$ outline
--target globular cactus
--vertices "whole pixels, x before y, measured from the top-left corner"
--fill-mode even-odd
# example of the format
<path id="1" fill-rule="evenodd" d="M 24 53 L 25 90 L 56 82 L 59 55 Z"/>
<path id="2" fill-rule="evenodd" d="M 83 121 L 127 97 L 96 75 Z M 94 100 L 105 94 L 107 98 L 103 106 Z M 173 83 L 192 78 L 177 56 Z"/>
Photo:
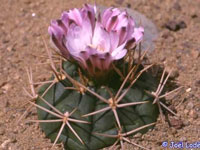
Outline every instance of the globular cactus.
<path id="1" fill-rule="evenodd" d="M 59 140 L 65 143 L 66 149 L 70 149 L 74 150 L 78 149 L 82 150 L 89 149 L 95 150 L 110 146 L 116 142 L 119 138 L 111 138 L 100 134 L 117 135 L 121 127 L 121 133 L 125 133 L 146 125 L 148 128 L 144 128 L 138 131 L 144 133 L 153 126 L 148 126 L 150 124 L 155 122 L 158 116 L 158 112 L 157 105 L 153 105 L 152 102 L 153 98 L 146 94 L 145 90 L 150 90 L 155 89 L 155 84 L 154 80 L 151 75 L 145 72 L 138 80 L 129 90 L 120 101 L 119 104 L 116 104 L 116 108 L 112 108 L 110 102 L 112 98 L 107 89 L 115 96 L 120 87 L 113 88 L 109 88 L 109 84 L 107 87 L 86 86 L 91 90 L 102 97 L 107 100 L 108 104 L 102 101 L 94 95 L 86 90 L 86 91 L 82 93 L 76 90 L 68 90 L 64 88 L 73 86 L 72 85 L 67 78 L 58 82 L 51 87 L 46 93 L 43 97 L 45 100 L 61 112 L 63 113 L 75 111 L 72 115 L 71 118 L 88 122 L 89 123 L 69 122 L 71 126 L 77 134 L 80 137 L 81 141 L 77 138 L 68 126 L 66 125 L 61 134 Z M 54 122 L 50 123 L 40 123 L 42 130 L 46 133 L 47 137 L 54 141 L 58 134 L 62 124 L 62 122 Z M 65 61 L 64 65 L 66 65 L 65 72 L 72 75 L 71 77 L 75 79 L 80 80 L 75 65 Z M 38 116 L 39 120 L 50 120 L 59 119 L 54 115 L 49 113 L 39 108 L 38 111 Z M 45 103 L 41 98 L 38 98 L 37 104 L 49 110 L 53 109 Z M 39 95 L 42 95 L 46 90 L 50 84 L 47 84 L 42 87 L 39 92 Z M 105 109 L 104 111 L 95 114 L 90 116 L 90 113 Z M 119 125 L 118 126 L 114 112 L 115 110 L 119 121 Z M 122 93 L 127 89 L 128 84 L 123 88 Z M 120 83 L 124 82 L 119 79 L 115 81 Z M 149 81 L 153 83 L 149 85 Z M 138 133 L 137 129 L 134 133 Z"/>
<path id="2" fill-rule="evenodd" d="M 96 150 L 113 145 L 112 150 L 119 142 L 123 150 L 123 142 L 128 142 L 142 148 L 144 147 L 130 141 L 127 137 L 138 132 L 144 133 L 154 126 L 159 113 L 160 104 L 165 105 L 159 101 L 160 95 L 167 80 L 169 75 L 162 85 L 158 85 L 158 83 L 148 70 L 152 65 L 147 66 L 143 66 L 142 63 L 144 56 L 139 49 L 138 58 L 135 58 L 136 48 L 142 40 L 145 30 L 141 27 L 136 27 L 133 18 L 125 11 L 121 11 L 116 8 L 111 8 L 105 9 L 102 13 L 98 13 L 96 6 L 86 5 L 80 9 L 74 9 L 63 13 L 61 19 L 52 21 L 49 28 L 49 32 L 52 41 L 57 51 L 62 58 L 60 68 L 57 69 L 52 59 L 52 53 L 48 51 L 52 68 L 54 75 L 51 82 L 45 84 L 39 89 L 38 96 L 34 93 L 32 80 L 31 82 L 33 95 L 31 98 L 36 99 L 36 103 L 30 101 L 31 104 L 37 107 L 38 117 L 41 128 L 54 144 L 60 142 L 64 143 L 65 148 L 69 150 Z M 29 76 L 29 81 L 33 78 Z M 163 76 L 160 83 L 163 82 Z"/>

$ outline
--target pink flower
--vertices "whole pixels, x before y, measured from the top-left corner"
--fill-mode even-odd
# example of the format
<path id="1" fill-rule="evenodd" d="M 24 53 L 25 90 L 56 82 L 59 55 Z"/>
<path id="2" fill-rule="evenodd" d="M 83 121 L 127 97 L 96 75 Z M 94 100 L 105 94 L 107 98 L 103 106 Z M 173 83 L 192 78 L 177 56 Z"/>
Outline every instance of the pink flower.
<path id="1" fill-rule="evenodd" d="M 54 44 L 58 51 L 60 51 L 63 56 L 64 57 L 69 60 L 76 60 L 79 64 L 82 67 L 88 71 L 90 75 L 95 76 L 96 72 L 100 72 L 105 73 L 104 71 L 109 70 L 111 63 L 117 60 L 121 59 L 125 56 L 127 52 L 127 48 L 131 49 L 142 40 L 144 31 L 142 27 L 136 28 L 133 19 L 125 11 L 121 12 L 118 8 L 109 8 L 105 10 L 105 11 L 98 15 L 96 10 L 96 6 L 89 5 L 85 4 L 83 8 L 79 9 L 76 8 L 63 13 L 60 19 L 52 21 L 50 26 L 48 30 L 52 40 Z M 98 16 L 98 18 L 95 17 Z"/>

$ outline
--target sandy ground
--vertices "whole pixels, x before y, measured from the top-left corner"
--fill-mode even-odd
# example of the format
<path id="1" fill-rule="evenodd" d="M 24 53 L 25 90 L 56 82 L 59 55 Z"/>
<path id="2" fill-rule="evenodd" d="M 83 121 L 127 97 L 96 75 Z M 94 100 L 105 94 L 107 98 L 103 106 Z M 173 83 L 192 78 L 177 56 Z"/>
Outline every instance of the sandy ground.
<path id="1" fill-rule="evenodd" d="M 35 1 L 29 0 L 0 0 L 0 149 L 11 150 L 46 150 L 51 148 L 52 144 L 41 131 L 38 124 L 32 123 L 27 124 L 24 120 L 31 119 L 36 119 L 37 117 L 35 108 L 32 109 L 26 118 L 22 120 L 18 126 L 16 122 L 20 116 L 26 110 L 27 106 L 23 106 L 27 101 L 28 98 L 23 91 L 23 87 L 28 88 L 27 76 L 25 68 L 30 66 L 33 70 L 34 81 L 43 81 L 49 78 L 51 73 L 48 71 L 48 67 L 42 64 L 48 62 L 42 38 L 49 43 L 49 37 L 47 31 L 50 20 L 59 17 L 62 11 L 75 7 L 79 7 L 86 2 L 93 3 L 93 1 L 73 0 L 74 1 L 60 0 L 39 0 Z M 106 6 L 127 7 L 138 11 L 142 13 L 154 22 L 158 28 L 159 32 L 159 36 L 156 42 L 156 49 L 149 57 L 150 60 L 159 64 L 164 64 L 168 69 L 173 68 L 173 73 L 171 77 L 180 86 L 185 86 L 179 94 L 169 97 L 167 100 L 168 105 L 176 111 L 181 117 L 181 119 L 177 119 L 166 111 L 165 115 L 168 116 L 168 121 L 162 123 L 159 117 L 155 129 L 144 135 L 138 135 L 132 139 L 143 146 L 155 150 L 163 149 L 161 145 L 163 141 L 182 141 L 191 143 L 200 140 L 200 48 L 200 0 L 143 0 L 113 0 L 109 1 L 97 0 L 97 4 Z M 131 150 L 138 149 L 126 143 L 126 149 Z M 59 150 L 63 147 L 59 145 L 54 149 Z"/>

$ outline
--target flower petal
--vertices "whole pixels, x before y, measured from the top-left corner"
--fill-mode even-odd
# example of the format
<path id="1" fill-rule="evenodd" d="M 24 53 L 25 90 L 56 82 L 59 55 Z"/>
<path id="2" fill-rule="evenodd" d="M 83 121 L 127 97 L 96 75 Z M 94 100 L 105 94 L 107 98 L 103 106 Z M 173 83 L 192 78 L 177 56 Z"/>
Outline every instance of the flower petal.
<path id="1" fill-rule="evenodd" d="M 81 25 L 83 20 L 82 19 L 81 15 L 80 10 L 79 10 L 76 8 L 72 9 L 74 10 L 69 10 L 68 15 L 70 19 L 74 21 L 74 22 L 80 26 Z"/>
<path id="2" fill-rule="evenodd" d="M 86 47 L 91 43 L 92 35 L 92 30 L 91 23 L 87 20 L 83 20 L 82 25 L 80 26 L 73 24 L 71 24 L 68 32 L 67 41 L 67 48 L 69 48 L 70 53 L 74 55 L 76 55 L 81 51 L 85 50 Z"/>
<path id="3" fill-rule="evenodd" d="M 67 12 L 63 12 L 61 18 L 62 22 L 65 26 L 67 29 L 69 26 L 69 21 L 70 23 L 69 18 L 69 17 Z"/>
<path id="4" fill-rule="evenodd" d="M 114 16 L 110 19 L 109 20 L 106 25 L 106 28 L 108 32 L 112 31 L 114 29 L 118 22 L 118 16 Z"/>
<path id="5" fill-rule="evenodd" d="M 124 43 L 116 49 L 112 51 L 114 52 L 111 53 L 112 58 L 115 60 L 116 60 L 120 59 L 124 57 L 127 51 L 125 48 L 124 50 L 124 48 L 126 44 L 126 42 Z"/>
<path id="6" fill-rule="evenodd" d="M 119 16 L 118 14 L 118 22 L 115 28 L 115 30 L 119 30 L 123 27 L 127 27 L 128 23 L 129 23 L 128 20 L 127 13 L 126 12 L 122 12 Z"/>
<path id="7" fill-rule="evenodd" d="M 127 27 L 122 27 L 120 30 L 119 35 L 120 39 L 119 40 L 119 45 L 124 44 L 122 43 L 126 42 L 127 38 Z"/>
<path id="8" fill-rule="evenodd" d="M 123 49 L 123 50 L 117 52 L 119 53 L 116 53 L 115 57 L 114 55 L 114 60 L 118 60 L 123 58 L 126 54 L 127 53 L 127 49 Z"/>
<path id="9" fill-rule="evenodd" d="M 104 70 L 108 70 L 110 66 L 112 61 L 112 57 L 111 57 L 110 53 L 106 53 L 104 56 L 104 59 L 100 59 L 101 61 L 102 67 Z"/>
<path id="10" fill-rule="evenodd" d="M 60 51 L 63 56 L 67 59 L 69 59 L 69 55 L 68 51 L 65 46 L 63 42 L 64 42 L 65 34 L 65 32 L 62 27 L 59 26 L 57 21 L 52 21 L 51 24 L 51 26 L 49 26 L 48 31 L 51 36 L 51 41 L 58 52 Z"/>
<path id="11" fill-rule="evenodd" d="M 109 52 L 110 50 L 110 38 L 108 32 L 105 31 L 101 26 L 99 22 L 97 22 L 95 27 L 94 34 L 92 40 L 92 46 L 93 46 L 98 49 L 100 53 L 102 53 Z"/>
<path id="12" fill-rule="evenodd" d="M 119 44 L 119 36 L 116 31 L 111 31 L 110 34 L 110 42 L 111 46 L 110 51 L 111 52 L 117 48 Z"/>
<path id="13" fill-rule="evenodd" d="M 112 13 L 112 8 L 109 8 L 105 10 L 104 11 L 101 16 L 101 21 L 103 22 L 101 22 L 104 27 L 106 27 L 107 22 L 111 16 L 113 12 Z"/>
<path id="14" fill-rule="evenodd" d="M 144 32 L 144 28 L 140 27 L 139 28 L 135 28 L 133 34 L 132 35 L 135 39 L 137 44 L 138 43 L 143 39 Z"/>

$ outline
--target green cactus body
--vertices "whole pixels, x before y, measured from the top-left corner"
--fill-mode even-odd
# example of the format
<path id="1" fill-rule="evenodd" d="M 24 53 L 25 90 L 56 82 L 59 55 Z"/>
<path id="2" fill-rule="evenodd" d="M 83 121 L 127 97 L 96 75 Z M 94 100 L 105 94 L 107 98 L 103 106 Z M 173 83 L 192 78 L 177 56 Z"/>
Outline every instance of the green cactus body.
<path id="1" fill-rule="evenodd" d="M 88 92 L 86 92 L 83 94 L 75 90 L 66 90 L 65 87 L 69 87 L 73 85 L 69 80 L 65 79 L 53 85 L 44 96 L 43 98 L 51 104 L 56 108 L 63 113 L 67 112 L 71 112 L 76 108 L 78 109 L 72 114 L 71 118 L 82 120 L 90 122 L 90 124 L 76 123 L 70 123 L 73 128 L 82 140 L 83 140 L 84 144 L 82 144 L 66 125 L 62 132 L 58 142 L 63 142 L 67 150 L 97 150 L 112 145 L 118 139 L 102 136 L 94 133 L 100 133 L 112 135 L 118 135 L 118 129 L 114 114 L 111 109 L 88 117 L 82 117 L 83 115 L 99 110 L 108 106 L 109 105 L 101 101 L 96 97 Z M 122 128 L 122 133 L 127 132 L 147 124 L 155 122 L 158 116 L 158 112 L 157 105 L 153 105 L 152 102 L 153 98 L 146 93 L 145 90 L 151 91 L 155 90 L 156 84 L 155 79 L 149 74 L 146 71 L 131 88 L 128 92 L 120 102 L 120 104 L 130 102 L 135 102 L 150 101 L 147 103 L 142 104 L 121 108 L 117 108 L 117 112 Z M 47 137 L 54 141 L 58 133 L 61 126 L 62 122 L 57 123 L 39 123 L 42 129 L 45 133 Z M 78 81 L 80 80 L 77 73 L 77 69 L 75 65 L 68 62 L 64 62 L 63 68 L 72 78 Z M 100 95 L 106 99 L 110 98 L 109 94 L 105 88 L 100 86 L 87 86 L 92 90 Z M 37 109 L 38 115 L 39 120 L 48 120 L 57 119 L 56 117 L 40 109 Z M 39 98 L 37 100 L 37 104 L 50 110 L 53 110 Z M 39 96 L 48 88 L 50 84 L 46 84 L 39 89 Z M 107 85 L 115 96 L 117 92 L 119 87 L 115 87 Z M 148 129 L 153 127 L 149 127 L 138 131 L 144 133 L 148 131 Z M 120 85 L 123 81 L 117 80 L 114 82 L 120 82 L 115 85 Z"/>

